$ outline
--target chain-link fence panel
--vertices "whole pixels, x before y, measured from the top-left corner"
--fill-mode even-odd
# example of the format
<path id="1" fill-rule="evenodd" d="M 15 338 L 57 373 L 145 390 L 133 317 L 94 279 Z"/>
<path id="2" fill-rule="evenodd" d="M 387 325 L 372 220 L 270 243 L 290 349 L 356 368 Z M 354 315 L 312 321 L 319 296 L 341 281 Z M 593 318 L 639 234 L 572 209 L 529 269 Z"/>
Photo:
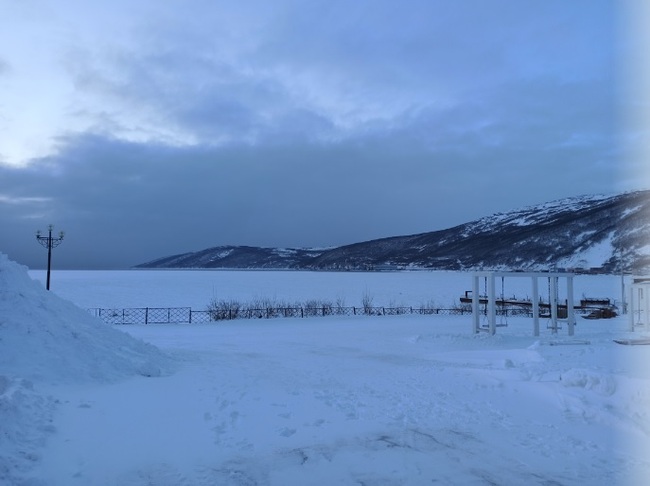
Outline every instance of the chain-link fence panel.
<path id="1" fill-rule="evenodd" d="M 95 309 L 90 309 L 89 312 L 95 316 L 100 318 L 105 322 L 111 324 L 149 324 L 172 323 L 190 323 L 191 308 L 187 307 L 179 308 L 146 308 L 105 309 L 101 308 Z"/>
<path id="2" fill-rule="evenodd" d="M 212 314 L 212 311 L 195 311 L 191 310 L 190 313 L 190 323 L 204 323 L 214 321 Z"/>
<path id="3" fill-rule="evenodd" d="M 147 315 L 145 324 L 172 323 L 190 323 L 190 318 L 191 308 L 187 307 L 180 308 L 146 308 Z"/>
<path id="4" fill-rule="evenodd" d="M 143 308 L 129 308 L 127 309 L 96 309 L 96 315 L 105 322 L 111 324 L 146 324 L 146 310 Z"/>

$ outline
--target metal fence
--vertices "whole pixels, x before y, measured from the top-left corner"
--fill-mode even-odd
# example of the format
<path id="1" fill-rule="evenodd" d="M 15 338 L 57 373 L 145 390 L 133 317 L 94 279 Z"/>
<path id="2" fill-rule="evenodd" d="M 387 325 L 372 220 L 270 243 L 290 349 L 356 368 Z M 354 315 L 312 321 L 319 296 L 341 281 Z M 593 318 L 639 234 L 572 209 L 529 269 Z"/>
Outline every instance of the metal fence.
<path id="1" fill-rule="evenodd" d="M 378 307 L 359 307 L 321 306 L 319 307 L 278 307 L 256 308 L 233 308 L 206 310 L 193 310 L 188 307 L 156 308 L 147 307 L 143 308 L 113 308 L 109 309 L 99 308 L 88 309 L 91 314 L 110 324 L 138 324 L 203 323 L 228 320 L 245 319 L 299 318 L 337 316 L 390 316 L 410 314 L 425 315 L 440 315 L 447 316 L 472 314 L 471 306 L 461 306 L 453 308 Z M 525 309 L 497 309 L 497 315 L 506 316 L 525 316 L 532 317 L 532 311 Z"/>
<path id="2" fill-rule="evenodd" d="M 89 309 L 89 312 L 95 316 L 100 318 L 105 322 L 111 324 L 152 324 L 175 323 L 190 323 L 192 319 L 192 311 L 190 307 L 160 308 L 146 307 L 144 308 L 113 308 L 107 309 L 99 308 Z"/>

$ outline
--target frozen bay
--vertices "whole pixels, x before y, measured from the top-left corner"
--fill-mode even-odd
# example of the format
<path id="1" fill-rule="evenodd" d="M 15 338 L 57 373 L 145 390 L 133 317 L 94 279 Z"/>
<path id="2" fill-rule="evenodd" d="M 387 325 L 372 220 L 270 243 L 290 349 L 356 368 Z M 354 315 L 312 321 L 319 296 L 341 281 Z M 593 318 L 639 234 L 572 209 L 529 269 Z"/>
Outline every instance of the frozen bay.
<path id="1" fill-rule="evenodd" d="M 335 301 L 340 300 L 348 306 L 360 306 L 364 295 L 370 296 L 376 306 L 421 306 L 432 302 L 439 307 L 448 308 L 459 303 L 459 297 L 472 286 L 471 272 L 419 271 L 385 272 L 336 272 L 233 270 L 134 270 L 112 271 L 64 271 L 52 272 L 52 291 L 84 308 L 157 307 L 191 307 L 196 310 L 204 309 L 212 299 L 234 299 L 242 302 L 263 299 L 293 303 L 314 299 Z M 613 275 L 580 275 L 575 278 L 575 299 L 585 295 L 591 297 L 609 297 L 612 301 L 621 299 L 621 277 Z M 531 297 L 530 279 L 513 277 L 497 282 L 497 294 L 503 291 L 506 296 Z M 29 274 L 33 278 L 45 283 L 45 271 L 32 269 Z M 540 279 L 540 296 L 547 298 L 548 290 L 544 279 Z M 560 285 L 560 299 L 565 297 L 565 289 Z"/>

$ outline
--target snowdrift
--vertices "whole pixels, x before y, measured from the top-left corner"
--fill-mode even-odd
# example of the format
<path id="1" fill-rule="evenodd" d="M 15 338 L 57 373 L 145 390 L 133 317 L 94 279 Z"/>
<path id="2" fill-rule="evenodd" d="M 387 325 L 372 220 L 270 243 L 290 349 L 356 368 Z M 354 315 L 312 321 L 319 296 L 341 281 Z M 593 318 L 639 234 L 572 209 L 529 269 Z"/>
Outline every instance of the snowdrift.
<path id="1" fill-rule="evenodd" d="M 134 375 L 157 376 L 168 374 L 173 368 L 173 361 L 155 347 L 108 326 L 85 311 L 45 290 L 42 285 L 29 277 L 26 268 L 9 260 L 6 255 L 0 253 L 0 484 L 23 484 L 21 478 L 40 460 L 39 451 L 54 428 L 51 424 L 58 400 L 42 392 L 44 388 L 64 384 L 69 385 L 111 383 Z"/>
<path id="2" fill-rule="evenodd" d="M 26 268 L 11 261 L 5 255 L 0 254 L 0 372 L 5 378 L 14 376 L 34 381 L 51 383 L 109 382 L 133 375 L 158 376 L 168 370 L 170 365 L 169 359 L 155 347 L 138 340 L 105 324 L 85 311 L 47 291 L 40 284 L 29 277 Z"/>

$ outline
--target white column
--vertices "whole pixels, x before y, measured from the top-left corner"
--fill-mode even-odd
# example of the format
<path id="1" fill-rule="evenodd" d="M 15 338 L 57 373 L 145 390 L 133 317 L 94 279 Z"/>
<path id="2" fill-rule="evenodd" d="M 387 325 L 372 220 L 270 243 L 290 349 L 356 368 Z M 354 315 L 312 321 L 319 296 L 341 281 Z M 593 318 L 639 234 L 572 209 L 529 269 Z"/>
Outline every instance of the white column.
<path id="1" fill-rule="evenodd" d="M 539 292 L 538 279 L 536 276 L 532 278 L 532 287 L 533 297 L 532 295 L 533 303 L 532 307 L 533 315 L 533 332 L 534 336 L 539 336 L 540 332 L 539 325 Z"/>
<path id="2" fill-rule="evenodd" d="M 626 297 L 625 284 L 624 273 L 625 272 L 621 271 L 621 310 L 622 314 L 626 314 L 627 310 L 626 309 Z"/>
<path id="3" fill-rule="evenodd" d="M 573 337 L 574 333 L 574 328 L 575 322 L 573 302 L 573 276 L 566 276 L 567 284 L 567 309 L 568 331 L 568 335 Z"/>
<path id="4" fill-rule="evenodd" d="M 479 332 L 480 315 L 479 306 L 479 278 L 478 274 L 473 276 L 472 291 L 472 333 L 475 334 Z"/>
<path id="5" fill-rule="evenodd" d="M 644 321 L 643 316 L 644 311 L 643 310 L 644 297 L 643 289 L 641 286 L 637 286 L 637 310 L 638 314 L 637 323 L 643 325 Z"/>
<path id="6" fill-rule="evenodd" d="M 650 299 L 648 299 L 648 289 L 650 289 L 650 285 L 643 285 L 643 307 L 646 309 L 643 313 L 643 322 L 645 330 L 648 331 L 650 330 Z"/>
<path id="7" fill-rule="evenodd" d="M 634 318 L 635 310 L 635 304 L 634 293 L 635 289 L 632 284 L 629 289 L 628 315 L 628 331 L 633 332 L 635 328 L 635 316 Z"/>
<path id="8" fill-rule="evenodd" d="M 495 286 L 495 276 L 492 272 L 488 279 L 488 301 L 489 323 L 489 331 L 492 336 L 496 333 L 496 319 Z"/>
<path id="9" fill-rule="evenodd" d="M 556 334 L 558 329 L 557 314 L 557 277 L 554 276 L 549 278 L 551 284 L 550 289 L 551 295 L 549 296 L 550 306 L 552 325 L 552 333 Z"/>

